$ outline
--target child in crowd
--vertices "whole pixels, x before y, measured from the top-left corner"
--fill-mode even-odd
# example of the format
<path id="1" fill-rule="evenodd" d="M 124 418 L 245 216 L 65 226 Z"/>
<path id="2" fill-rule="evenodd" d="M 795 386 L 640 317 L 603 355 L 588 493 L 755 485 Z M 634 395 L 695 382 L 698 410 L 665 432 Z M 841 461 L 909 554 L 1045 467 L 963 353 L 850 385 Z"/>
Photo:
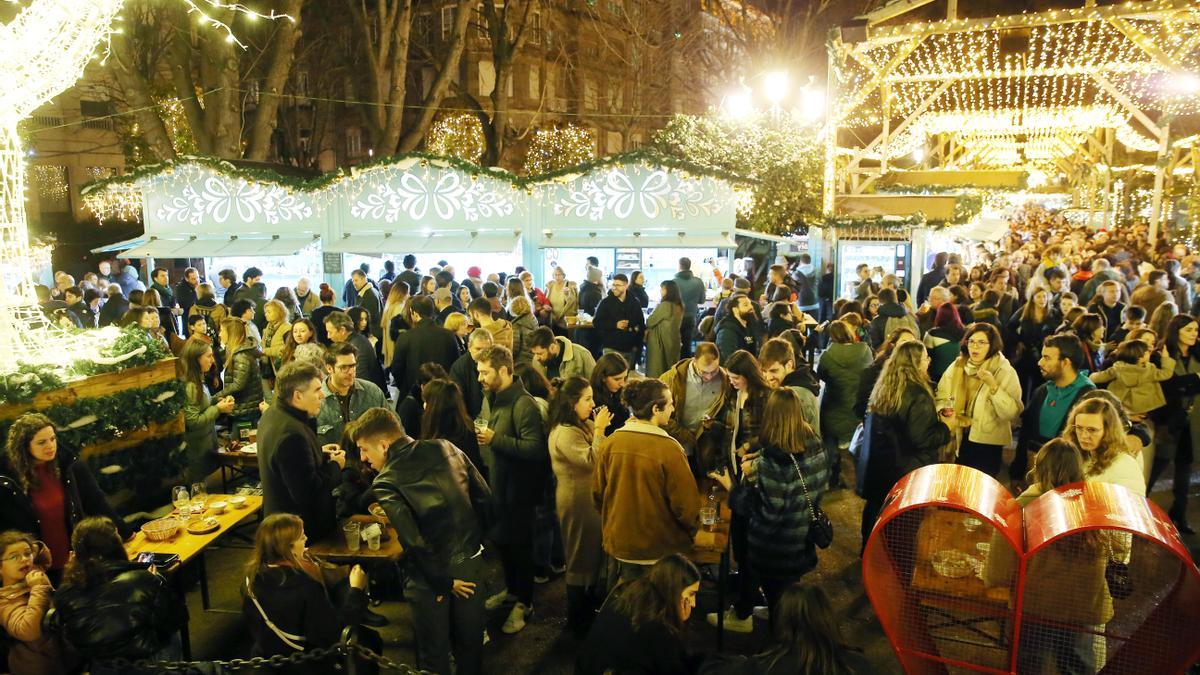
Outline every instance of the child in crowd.
<path id="1" fill-rule="evenodd" d="M 1108 384 L 1107 389 L 1120 399 L 1122 406 L 1131 417 L 1140 417 L 1164 406 L 1166 402 L 1161 383 L 1174 376 L 1175 361 L 1168 354 L 1165 346 L 1160 351 L 1161 364 L 1157 366 L 1150 361 L 1154 349 L 1141 340 L 1127 340 L 1119 345 L 1113 356 L 1113 365 L 1107 369 L 1088 375 L 1092 382 L 1098 385 Z"/>

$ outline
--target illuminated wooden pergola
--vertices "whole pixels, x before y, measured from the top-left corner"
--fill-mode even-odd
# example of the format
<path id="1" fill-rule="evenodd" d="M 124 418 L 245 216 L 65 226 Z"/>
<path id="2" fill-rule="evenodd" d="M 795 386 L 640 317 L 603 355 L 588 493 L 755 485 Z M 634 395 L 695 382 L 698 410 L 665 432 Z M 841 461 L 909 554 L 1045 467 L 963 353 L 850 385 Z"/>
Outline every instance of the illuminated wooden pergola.
<path id="1" fill-rule="evenodd" d="M 864 24 L 835 29 L 831 35 L 824 205 L 830 215 L 885 182 L 917 183 L 912 176 L 896 182 L 897 173 L 920 171 L 957 174 L 951 185 L 994 185 L 996 172 L 1025 172 L 1062 179 L 1074 194 L 1075 206 L 1108 213 L 1114 174 L 1131 166 L 1146 167 L 1155 173 L 1151 233 L 1155 237 L 1163 217 L 1164 192 L 1173 176 L 1190 174 L 1195 162 L 1196 137 L 1179 138 L 1195 124 L 1200 107 L 1200 5 L 1194 0 L 1157 0 L 1099 5 L 1093 0 L 1074 8 L 991 18 L 958 18 L 958 0 L 937 0 L 947 5 L 944 21 L 899 23 L 907 13 L 936 0 L 897 0 L 863 17 Z"/>

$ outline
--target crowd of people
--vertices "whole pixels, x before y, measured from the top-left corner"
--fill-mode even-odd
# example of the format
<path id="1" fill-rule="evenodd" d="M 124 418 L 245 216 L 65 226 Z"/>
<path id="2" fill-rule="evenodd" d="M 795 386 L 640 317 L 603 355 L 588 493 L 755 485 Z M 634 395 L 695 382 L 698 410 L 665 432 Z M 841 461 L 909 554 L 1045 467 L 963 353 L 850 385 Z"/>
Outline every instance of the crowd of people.
<path id="1" fill-rule="evenodd" d="M 871 670 L 841 636 L 824 593 L 801 580 L 817 566 L 820 500 L 854 482 L 864 500 L 860 532 L 864 548 L 889 489 L 911 470 L 942 461 L 970 466 L 1025 491 L 1049 489 L 1036 476 L 1047 447 L 1076 458 L 1081 479 L 1116 483 L 1140 495 L 1174 464 L 1173 521 L 1188 535 L 1187 493 L 1199 415 L 1190 402 L 1200 390 L 1200 323 L 1191 315 L 1200 263 L 1184 246 L 1150 248 L 1141 225 L 1115 236 L 1070 225 L 1056 214 L 1030 208 L 999 245 L 936 255 L 911 296 L 902 278 L 862 268 L 851 298 L 833 298 L 832 267 L 819 275 L 806 255 L 770 266 L 764 278 L 701 279 L 684 257 L 674 278 L 661 282 L 652 308 L 644 274 L 606 276 L 593 258 L 576 281 L 560 266 L 542 289 L 528 270 L 488 274 L 473 266 L 461 277 L 446 263 L 421 272 L 411 254 L 374 279 L 364 264 L 338 289 L 304 279 L 269 296 L 259 269 L 221 270 L 213 287 L 189 267 L 173 287 L 161 267 L 143 291 L 133 266 L 104 262 L 80 282 L 60 272 L 55 289 L 39 288 L 46 315 L 77 327 L 135 323 L 172 348 L 184 383 L 189 481 L 202 481 L 214 472 L 219 428 L 256 427 L 265 516 L 244 581 L 245 611 L 258 654 L 284 654 L 334 643 L 346 626 L 359 626 L 368 645 L 379 618 L 366 608 L 367 574 L 358 566 L 336 581 L 306 550 L 306 541 L 336 537 L 340 520 L 360 512 L 388 518 L 404 547 L 405 597 L 411 604 L 420 666 L 439 673 L 481 671 L 487 611 L 507 608 L 502 633 L 517 634 L 533 619 L 540 583 L 565 575 L 567 630 L 580 640 L 578 672 L 738 672 L 863 673 Z M 13 425 L 0 487 L 1 623 L 16 642 L 9 659 L 41 659 L 42 672 L 66 672 L 75 661 L 169 653 L 180 604 L 152 570 L 134 569 L 115 549 L 127 532 L 70 448 L 57 448 L 50 420 L 30 413 Z M 680 633 L 695 604 L 700 574 L 690 560 L 703 509 L 719 497 L 731 508 L 730 539 L 738 570 L 733 604 L 704 618 L 748 634 L 756 618 L 770 622 L 776 644 L 747 662 L 692 653 Z M 137 597 L 153 609 L 129 613 L 122 636 L 81 635 L 114 581 L 155 586 Z M 61 640 L 33 628 L 52 603 L 60 610 Z M 503 580 L 487 578 L 493 551 Z"/>

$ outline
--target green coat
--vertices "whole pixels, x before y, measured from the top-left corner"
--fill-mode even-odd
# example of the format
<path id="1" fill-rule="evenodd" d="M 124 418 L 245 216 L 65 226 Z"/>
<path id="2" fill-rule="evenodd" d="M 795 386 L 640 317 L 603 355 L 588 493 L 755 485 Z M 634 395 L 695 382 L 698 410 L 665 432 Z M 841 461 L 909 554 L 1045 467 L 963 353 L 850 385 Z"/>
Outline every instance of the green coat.
<path id="1" fill-rule="evenodd" d="M 820 413 L 822 430 L 826 437 L 842 442 L 848 442 L 860 420 L 853 412 L 862 371 L 872 363 L 871 349 L 865 344 L 859 342 L 846 344 L 834 343 L 819 357 L 817 375 L 825 384 Z"/>
<path id="2" fill-rule="evenodd" d="M 646 350 L 646 377 L 651 378 L 658 378 L 679 360 L 682 346 L 681 329 L 683 316 L 682 307 L 673 303 L 660 302 L 647 319 Z"/>
<path id="3" fill-rule="evenodd" d="M 188 482 L 199 482 L 216 470 L 218 465 L 216 456 L 217 446 L 216 422 L 220 413 L 202 384 L 198 393 L 193 383 L 186 383 L 186 403 L 184 407 L 185 429 L 184 435 L 185 449 L 188 461 Z"/>

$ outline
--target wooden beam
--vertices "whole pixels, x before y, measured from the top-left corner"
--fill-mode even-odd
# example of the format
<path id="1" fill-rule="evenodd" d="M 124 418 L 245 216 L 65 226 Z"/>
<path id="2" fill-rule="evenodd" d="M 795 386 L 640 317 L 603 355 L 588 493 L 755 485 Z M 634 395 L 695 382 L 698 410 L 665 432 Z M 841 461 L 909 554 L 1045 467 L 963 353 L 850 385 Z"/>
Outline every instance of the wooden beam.
<path id="1" fill-rule="evenodd" d="M 885 77 L 913 53 L 925 38 L 921 37 L 912 40 L 902 46 L 898 50 L 882 69 L 878 71 L 863 85 L 855 92 L 846 106 L 840 107 L 837 112 L 839 120 L 845 118 L 866 100 L 869 95 L 881 85 Z"/>
<path id="2" fill-rule="evenodd" d="M 1099 73 L 1093 72 L 1090 76 L 1104 91 L 1110 95 L 1138 120 L 1161 141 L 1166 135 L 1163 129 L 1154 122 L 1127 96 L 1113 85 L 1109 80 Z"/>
<path id="3" fill-rule="evenodd" d="M 1110 16 L 1107 21 L 1116 28 L 1145 53 L 1150 56 L 1168 71 L 1175 71 L 1180 69 L 1181 65 L 1153 43 L 1151 39 L 1123 18 L 1118 16 Z"/>
<path id="4" fill-rule="evenodd" d="M 868 26 L 866 43 L 876 47 L 918 36 L 1005 29 L 1016 29 L 1058 25 L 1115 17 L 1126 19 L 1161 20 L 1180 12 L 1186 12 L 1194 9 L 1194 0 L 1161 0 L 1146 2 L 1130 2 L 1117 5 L 1051 10 L 1035 13 L 998 17 L 952 20 L 929 23 L 915 23 L 896 26 Z M 1186 15 L 1182 20 L 1194 23 L 1200 22 Z"/>
<path id="5" fill-rule="evenodd" d="M 897 136 L 907 129 L 915 119 L 921 116 L 953 83 L 948 81 L 943 83 L 926 97 L 921 103 L 896 129 L 891 132 L 893 136 Z M 868 153 L 872 151 L 882 141 L 882 134 L 871 141 L 867 146 L 856 152 L 849 163 L 848 168 L 855 168 Z"/>
<path id="6" fill-rule="evenodd" d="M 958 17 L 958 0 L 947 0 L 947 12 L 946 16 L 947 20 L 956 20 Z"/>

